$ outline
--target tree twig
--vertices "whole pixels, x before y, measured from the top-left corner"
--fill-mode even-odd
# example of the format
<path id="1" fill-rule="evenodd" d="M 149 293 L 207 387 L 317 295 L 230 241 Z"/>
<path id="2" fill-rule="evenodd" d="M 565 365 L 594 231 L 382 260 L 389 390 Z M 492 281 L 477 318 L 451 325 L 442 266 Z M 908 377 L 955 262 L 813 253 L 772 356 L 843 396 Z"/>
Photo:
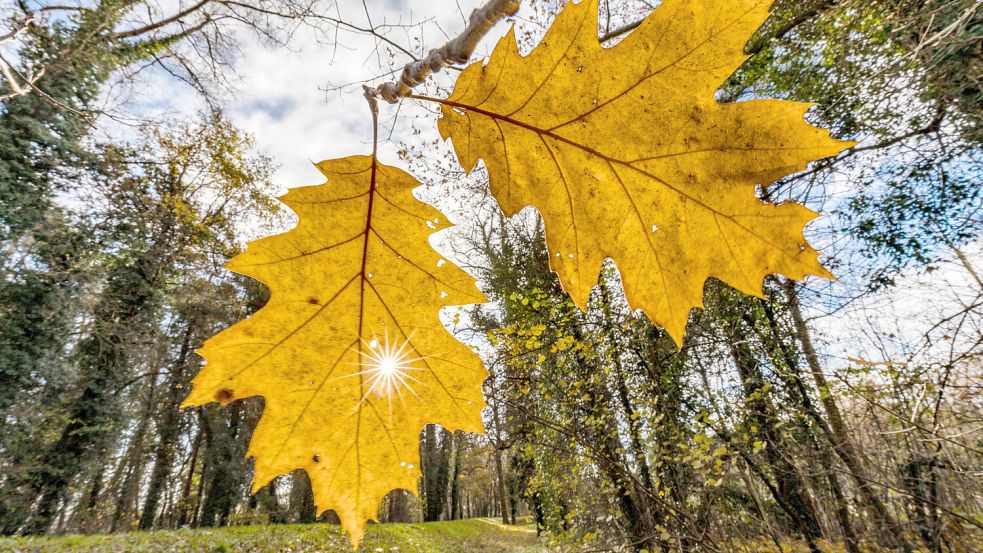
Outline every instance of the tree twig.
<path id="1" fill-rule="evenodd" d="M 480 40 L 499 20 L 517 12 L 522 0 L 488 0 L 483 6 L 472 12 L 467 26 L 463 32 L 440 47 L 430 51 L 424 59 L 412 62 L 405 66 L 398 81 L 384 83 L 373 89 L 367 89 L 365 93 L 377 96 L 390 103 L 394 103 L 411 93 L 412 88 L 424 81 L 429 75 L 455 63 L 466 63 Z"/>
<path id="2" fill-rule="evenodd" d="M 616 28 L 605 33 L 599 37 L 599 42 L 603 43 L 609 40 L 629 32 L 640 26 L 644 22 L 645 18 L 639 19 Z"/>

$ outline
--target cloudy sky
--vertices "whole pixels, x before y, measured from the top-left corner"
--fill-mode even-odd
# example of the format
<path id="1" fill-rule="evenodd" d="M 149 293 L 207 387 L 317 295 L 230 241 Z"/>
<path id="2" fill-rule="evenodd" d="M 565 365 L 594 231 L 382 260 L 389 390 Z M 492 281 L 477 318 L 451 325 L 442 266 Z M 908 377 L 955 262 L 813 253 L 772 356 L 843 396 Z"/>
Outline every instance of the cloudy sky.
<path id="1" fill-rule="evenodd" d="M 235 70 L 239 75 L 234 92 L 225 101 L 226 112 L 238 126 L 255 135 L 258 151 L 272 157 L 279 166 L 275 181 L 285 187 L 316 183 L 322 180 L 310 162 L 356 154 L 368 154 L 371 147 L 371 120 L 366 102 L 362 95 L 361 84 L 372 79 L 375 84 L 395 78 L 384 75 L 393 68 L 400 67 L 410 59 L 371 36 L 343 31 L 337 35 L 337 45 L 327 42 L 334 39 L 333 28 L 325 38 L 311 28 L 301 27 L 292 38 L 289 49 L 264 47 L 249 36 L 243 36 L 243 50 L 235 60 Z M 368 2 L 368 17 L 361 1 L 343 0 L 328 14 L 363 27 L 391 25 L 386 36 L 422 56 L 431 48 L 436 47 L 464 28 L 464 18 L 477 2 L 470 0 L 393 0 Z M 195 113 L 203 104 L 190 87 L 180 85 L 160 70 L 147 75 L 137 94 L 128 95 L 126 108 L 144 113 L 152 112 L 164 117 Z M 422 107 L 407 102 L 398 107 L 400 124 L 408 125 L 413 119 L 427 114 Z M 507 28 L 504 21 L 491 31 L 477 49 L 476 54 L 488 51 Z M 380 117 L 386 127 L 382 136 L 387 138 L 397 107 L 383 104 Z M 386 163 L 397 164 L 393 142 L 381 144 L 381 158 Z M 436 137 L 435 122 L 428 128 L 421 128 L 431 140 Z"/>
<path id="2" fill-rule="evenodd" d="M 402 54 L 394 55 L 374 37 L 341 32 L 335 45 L 325 42 L 312 29 L 300 28 L 291 43 L 292 50 L 265 47 L 247 38 L 235 63 L 240 79 L 235 83 L 237 92 L 225 101 L 225 110 L 235 123 L 256 137 L 256 150 L 271 157 L 279 166 L 274 180 L 282 189 L 323 182 L 311 161 L 371 152 L 371 118 L 360 88 L 362 82 L 375 78 L 409 61 Z M 958 311 L 975 293 L 971 276 L 960 263 L 942 263 L 939 270 L 929 274 L 912 272 L 903 276 L 893 290 L 841 306 L 843 298 L 854 295 L 857 282 L 847 278 L 837 283 L 811 282 L 811 289 L 818 291 L 809 313 L 822 341 L 826 342 L 831 370 L 847 365 L 849 357 L 881 361 L 887 356 L 906 356 L 915 344 L 922 343 L 924 333 L 943 316 Z M 396 0 L 367 2 L 369 15 L 360 1 L 342 0 L 335 15 L 356 25 L 410 25 L 405 28 L 393 28 L 388 36 L 421 56 L 464 28 L 466 16 L 478 0 Z M 381 162 L 402 166 L 396 154 L 400 139 L 412 144 L 427 144 L 437 153 L 447 146 L 439 142 L 434 118 L 424 107 L 406 101 L 399 107 L 382 104 L 382 139 L 389 137 L 391 124 L 393 139 L 380 144 Z M 126 109 L 168 117 L 192 115 L 203 106 L 193 91 L 159 71 L 147 75 L 138 92 L 128 97 Z M 520 28 L 538 35 L 544 30 L 525 4 L 517 17 Z M 508 27 L 500 22 L 478 47 L 476 54 L 487 53 Z M 983 261 L 983 245 L 976 243 L 965 249 L 971 261 Z M 450 70 L 438 78 L 437 83 L 451 84 L 454 72 Z M 110 122 L 104 132 L 122 132 Z M 444 201 L 464 201 L 449 192 Z M 949 347 L 943 340 L 932 348 Z M 849 175 L 839 180 L 848 187 Z M 415 175 L 425 181 L 428 175 Z"/>

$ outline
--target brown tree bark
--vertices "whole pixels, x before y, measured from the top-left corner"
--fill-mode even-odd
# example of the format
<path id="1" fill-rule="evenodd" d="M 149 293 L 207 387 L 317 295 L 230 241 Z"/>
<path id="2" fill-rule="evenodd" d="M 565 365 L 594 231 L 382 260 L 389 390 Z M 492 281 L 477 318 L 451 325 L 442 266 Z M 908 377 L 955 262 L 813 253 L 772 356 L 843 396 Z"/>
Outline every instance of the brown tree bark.
<path id="1" fill-rule="evenodd" d="M 185 391 L 186 374 L 188 369 L 194 325 L 189 321 L 182 338 L 180 349 L 171 370 L 168 390 L 160 409 L 161 415 L 158 424 L 158 441 L 153 460 L 151 476 L 139 524 L 139 529 L 146 530 L 153 528 L 161 495 L 170 477 L 180 428 L 181 413 L 179 406 Z"/>
<path id="2" fill-rule="evenodd" d="M 308 474 L 305 470 L 299 469 L 293 472 L 291 476 L 291 483 L 290 504 L 289 509 L 290 513 L 289 518 L 298 523 L 313 523 L 316 519 L 316 507 L 314 502 L 311 484 Z"/>
<path id="3" fill-rule="evenodd" d="M 205 428 L 208 435 L 203 467 L 203 479 L 207 484 L 201 511 L 200 525 L 206 527 L 228 525 L 230 515 L 237 501 L 238 490 L 239 465 L 242 457 L 237 445 L 243 406 L 241 402 L 234 402 L 221 412 L 205 413 Z"/>
<path id="4" fill-rule="evenodd" d="M 811 336 L 800 307 L 798 293 L 792 280 L 786 280 L 783 285 L 796 331 L 797 337 L 802 346 L 804 355 L 818 391 L 820 399 L 827 414 L 834 450 L 847 467 L 857 486 L 866 505 L 878 524 L 879 528 L 879 540 L 906 552 L 912 551 L 912 547 L 904 538 L 897 523 L 888 511 L 885 505 L 872 486 L 873 481 L 867 471 L 864 463 L 851 438 L 836 401 L 830 393 L 830 387 L 822 370 L 818 355 L 812 343 Z"/>
<path id="5" fill-rule="evenodd" d="M 156 402 L 156 379 L 152 378 L 149 382 L 146 401 L 138 424 L 130 443 L 128 451 L 124 459 L 125 475 L 117 495 L 117 503 L 111 520 L 110 531 L 115 532 L 121 529 L 130 529 L 131 524 L 130 517 L 135 509 L 138 498 L 139 487 L 145 466 L 145 450 L 147 439 L 147 434 Z"/>
<path id="6" fill-rule="evenodd" d="M 829 444 L 832 440 L 828 425 L 814 405 L 807 388 L 800 374 L 798 358 L 793 349 L 784 338 L 772 303 L 759 298 L 756 303 L 762 308 L 767 322 L 768 332 L 762 338 L 769 356 L 779 375 L 789 388 L 789 392 L 797 401 L 797 408 L 813 425 L 803 424 L 803 430 L 807 433 L 809 441 L 821 463 L 833 498 L 837 521 L 840 526 L 846 548 L 849 553 L 860 553 L 859 540 L 854 530 L 848 503 L 836 470 L 835 461 Z M 747 309 L 743 309 L 742 316 L 749 328 L 754 328 L 758 325 Z"/>
<path id="7" fill-rule="evenodd" d="M 204 428 L 200 426 L 194 440 L 190 456 L 188 472 L 183 483 L 181 495 L 178 505 L 179 512 L 177 520 L 177 526 L 180 527 L 193 523 L 196 510 L 192 512 L 191 505 L 191 496 L 194 480 L 194 475 L 198 464 L 198 460 L 204 438 Z M 199 426 L 204 424 L 203 418 L 201 414 L 202 408 L 198 408 L 198 414 Z"/>
<path id="8" fill-rule="evenodd" d="M 454 449 L 453 462 L 453 468 L 451 476 L 450 506 L 449 517 L 450 520 L 458 520 L 462 518 L 461 492 L 461 473 L 462 451 L 465 438 L 463 432 L 455 432 L 453 445 Z"/>
<path id="9" fill-rule="evenodd" d="M 591 436 L 591 440 L 609 462 L 601 463 L 601 469 L 613 487 L 621 510 L 629 528 L 632 545 L 637 551 L 662 547 L 655 535 L 652 514 L 640 490 L 636 489 L 637 483 L 626 474 L 629 466 L 624 457 L 616 420 L 613 416 L 614 401 L 605 383 L 601 380 L 603 372 L 594 357 L 585 352 L 588 348 L 579 348 L 576 354 L 578 379 L 586 383 L 586 403 L 584 407 L 586 414 L 596 421 L 584 429 Z M 579 320 L 570 327 L 575 343 L 586 344 L 586 338 L 581 329 Z"/>
<path id="10" fill-rule="evenodd" d="M 450 433 L 442 428 L 438 429 L 435 425 L 427 425 L 424 431 L 424 450 L 421 455 L 424 484 L 424 521 L 439 521 L 445 509 L 447 499 L 451 446 L 452 438 Z"/>
<path id="11" fill-rule="evenodd" d="M 401 489 L 395 489 L 388 495 L 386 517 L 386 521 L 392 523 L 402 523 L 411 522 L 409 510 L 409 492 Z"/>
<path id="12" fill-rule="evenodd" d="M 503 440 L 501 432 L 501 423 L 499 413 L 499 403 L 493 399 L 491 402 L 495 427 L 494 458 L 497 488 L 501 510 L 501 515 L 503 524 L 509 524 L 508 515 L 509 510 L 508 505 L 506 476 L 502 458 Z"/>
<path id="13" fill-rule="evenodd" d="M 739 317 L 732 317 L 730 321 L 725 321 L 732 356 L 738 371 L 748 415 L 748 424 L 756 430 L 753 434 L 767 444 L 763 454 L 769 463 L 776 485 L 772 491 L 780 496 L 776 498 L 783 506 L 796 529 L 806 541 L 811 551 L 817 553 L 821 551 L 816 542 L 822 535 L 822 530 L 812 501 L 808 494 L 805 482 L 798 468 L 788 456 L 785 441 L 778 428 L 779 422 L 769 398 L 759 364 L 746 338 L 739 329 Z M 736 309 L 742 308 L 737 304 Z"/>
<path id="14" fill-rule="evenodd" d="M 614 368 L 614 383 L 620 407 L 628 424 L 628 429 L 632 453 L 638 466 L 642 483 L 652 491 L 654 488 L 646 450 L 643 444 L 640 425 L 641 418 L 634 407 L 626 380 L 621 359 L 622 354 L 618 345 L 611 306 L 611 300 L 609 291 L 602 275 L 599 286 L 601 293 L 601 297 L 603 317 L 603 329 L 608 347 L 611 351 L 610 358 Z"/>

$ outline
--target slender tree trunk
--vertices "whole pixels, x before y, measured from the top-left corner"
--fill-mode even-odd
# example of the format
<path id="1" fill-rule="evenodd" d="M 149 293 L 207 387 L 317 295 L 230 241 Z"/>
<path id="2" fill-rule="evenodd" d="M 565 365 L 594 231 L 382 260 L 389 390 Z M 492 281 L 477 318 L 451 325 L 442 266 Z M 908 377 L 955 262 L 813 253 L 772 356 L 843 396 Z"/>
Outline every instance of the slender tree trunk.
<path id="1" fill-rule="evenodd" d="M 833 448 L 846 466 L 853 477 L 866 505 L 878 523 L 880 538 L 882 542 L 910 553 L 912 549 L 903 536 L 898 525 L 872 486 L 872 481 L 851 438 L 838 406 L 830 391 L 830 387 L 825 377 L 807 325 L 799 304 L 798 294 L 793 281 L 785 280 L 784 287 L 797 335 L 809 368 L 819 393 L 820 398 L 829 420 L 831 433 L 834 439 Z"/>
<path id="2" fill-rule="evenodd" d="M 228 413 L 212 413 L 206 426 L 211 434 L 211 439 L 205 454 L 204 474 L 208 483 L 201 512 L 201 526 L 209 527 L 228 525 L 229 517 L 237 499 L 240 457 L 237 445 L 237 440 L 242 412 L 242 404 L 237 402 L 226 408 Z"/>
<path id="3" fill-rule="evenodd" d="M 411 522 L 409 515 L 409 491 L 398 489 L 391 491 L 388 498 L 387 513 L 387 521 L 397 523 Z"/>
<path id="4" fill-rule="evenodd" d="M 306 471 L 301 469 L 292 472 L 291 481 L 290 506 L 291 518 L 299 523 L 312 523 L 316 521 L 316 507 L 314 501 L 310 479 Z"/>
<path id="5" fill-rule="evenodd" d="M 464 441 L 464 435 L 460 432 L 456 432 L 454 438 L 454 446 L 453 469 L 451 480 L 450 505 L 449 519 L 454 520 L 462 519 L 461 492 L 461 472 L 462 452 Z"/>
<path id="6" fill-rule="evenodd" d="M 180 430 L 181 413 L 179 407 L 184 390 L 186 370 L 191 350 L 191 342 L 195 326 L 189 322 L 184 332 L 179 352 L 172 369 L 168 391 L 161 408 L 161 416 L 158 426 L 159 440 L 154 456 L 151 477 L 139 525 L 140 529 L 147 530 L 153 528 L 160 498 L 165 486 L 169 480 Z"/>
<path id="7" fill-rule="evenodd" d="M 834 498 L 836 517 L 842 532 L 845 545 L 849 553 L 860 553 L 859 541 L 854 531 L 848 504 L 836 471 L 836 465 L 830 445 L 832 441 L 829 426 L 815 407 L 800 374 L 798 356 L 783 337 L 773 306 L 769 301 L 758 299 L 757 303 L 762 307 L 768 324 L 768 335 L 763 338 L 769 356 L 778 373 L 789 389 L 790 395 L 798 400 L 798 409 L 807 419 L 812 421 L 815 426 L 803 423 L 803 430 L 821 463 L 831 492 Z M 750 328 L 754 328 L 758 325 L 749 311 L 746 309 L 742 311 L 742 317 Z"/>
<path id="8" fill-rule="evenodd" d="M 757 490 L 750 478 L 742 469 L 739 472 L 747 490 L 753 501 L 756 509 L 760 516 L 762 523 L 772 540 L 777 546 L 779 551 L 785 551 L 781 542 L 781 537 L 780 533 L 776 531 L 768 519 L 767 510 L 763 507 L 763 503 Z"/>
<path id="9" fill-rule="evenodd" d="M 427 425 L 424 431 L 424 450 L 421 457 L 423 461 L 424 493 L 424 521 L 439 521 L 443 513 L 447 500 L 450 454 L 452 438 L 450 433 L 443 429 L 438 430 L 436 425 Z"/>
<path id="10" fill-rule="evenodd" d="M 499 406 L 497 401 L 492 401 L 493 416 L 495 428 L 494 461 L 495 465 L 497 489 L 501 508 L 501 513 L 503 524 L 509 524 L 507 514 L 509 511 L 507 501 L 507 485 L 505 472 L 502 457 L 503 441 L 501 433 L 501 423 L 499 415 Z"/>
<path id="11" fill-rule="evenodd" d="M 25 528 L 26 533 L 39 534 L 46 532 L 50 527 L 58 505 L 62 503 L 73 479 L 79 474 L 84 459 L 103 457 L 117 425 L 119 414 L 115 391 L 119 386 L 128 362 L 126 337 L 135 331 L 133 327 L 140 316 L 151 307 L 158 275 L 160 261 L 155 252 L 146 252 L 148 257 L 140 259 L 130 266 L 122 267 L 111 275 L 97 307 L 92 334 L 83 340 L 78 347 L 77 360 L 84 384 L 83 390 L 71 407 L 69 421 L 59 438 L 43 456 L 41 469 L 33 479 L 33 495 L 38 498 L 34 513 Z"/>
<path id="12" fill-rule="evenodd" d="M 201 407 L 198 411 L 199 428 L 194 440 L 190 457 L 188 472 L 184 481 L 178 507 L 179 511 L 177 522 L 179 528 L 192 523 L 195 517 L 195 512 L 190 510 L 191 504 L 191 496 L 194 480 L 194 475 L 197 467 L 200 450 L 205 437 L 204 424 L 204 420 Z"/>
<path id="13" fill-rule="evenodd" d="M 93 475 L 90 486 L 84 497 L 76 508 L 74 526 L 83 533 L 90 533 L 95 532 L 98 522 L 100 518 L 97 511 L 102 492 L 103 479 L 105 472 L 105 464 L 100 464 Z"/>
<path id="14" fill-rule="evenodd" d="M 606 340 L 611 351 L 610 357 L 615 370 L 614 381 L 620 406 L 626 418 L 632 451 L 639 468 L 639 473 L 643 484 L 650 490 L 654 490 L 647 454 L 643 444 L 641 433 L 641 417 L 634 407 L 630 397 L 630 392 L 625 379 L 624 370 L 621 359 L 621 349 L 617 341 L 617 337 L 613 322 L 610 294 L 607 286 L 602 276 L 599 286 L 601 293 L 604 332 Z"/>
<path id="15" fill-rule="evenodd" d="M 740 378 L 749 415 L 747 424 L 756 429 L 757 436 L 767 444 L 764 454 L 772 468 L 777 485 L 776 490 L 782 497 L 782 501 L 790 518 L 813 552 L 821 551 L 816 542 L 822 535 L 821 527 L 813 505 L 806 491 L 806 485 L 799 470 L 787 456 L 784 440 L 778 431 L 778 420 L 774 414 L 757 361 L 745 337 L 739 333 L 737 321 L 733 320 L 727 327 L 732 355 Z M 742 309 L 741 305 L 734 305 L 735 309 Z"/>
<path id="16" fill-rule="evenodd" d="M 139 485 L 143 477 L 146 437 L 156 402 L 156 382 L 154 378 L 148 385 L 147 399 L 140 419 L 131 441 L 126 457 L 126 469 L 125 476 L 121 485 L 110 527 L 110 532 L 115 532 L 120 529 L 120 525 L 124 518 L 129 518 L 138 499 Z M 128 520 L 125 525 L 127 530 L 131 528 Z"/>
<path id="17" fill-rule="evenodd" d="M 605 382 L 600 381 L 603 372 L 593 359 L 582 350 L 577 350 L 577 375 L 580 380 L 587 383 L 586 388 L 587 401 L 584 414 L 597 420 L 586 429 L 591 434 L 591 441 L 596 444 L 608 462 L 602 462 L 600 468 L 614 488 L 622 513 L 628 525 L 635 550 L 651 549 L 657 546 L 654 536 L 654 524 L 646 503 L 641 499 L 635 483 L 626 473 L 628 466 L 623 457 L 620 435 L 610 407 L 614 403 Z M 586 339 L 578 322 L 571 327 L 572 335 L 576 343 L 585 344 Z"/>
<path id="18" fill-rule="evenodd" d="M 849 509 L 849 503 L 843 492 L 841 484 L 839 479 L 828 462 L 824 462 L 824 468 L 826 472 L 827 481 L 831 491 L 835 505 L 836 517 L 841 528 L 843 536 L 843 540 L 848 553 L 861 553 L 859 546 L 859 540 L 854 530 Z M 827 457 L 824 461 L 828 461 Z"/>

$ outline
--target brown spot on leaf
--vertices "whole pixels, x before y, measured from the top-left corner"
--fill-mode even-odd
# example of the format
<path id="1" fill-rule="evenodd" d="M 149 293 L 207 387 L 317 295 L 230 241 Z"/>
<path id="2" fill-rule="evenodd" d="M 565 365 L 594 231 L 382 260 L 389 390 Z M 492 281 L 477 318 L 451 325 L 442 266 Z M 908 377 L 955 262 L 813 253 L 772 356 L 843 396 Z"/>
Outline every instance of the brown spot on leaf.
<path id="1" fill-rule="evenodd" d="M 234 396 L 233 390 L 229 389 L 222 389 L 217 392 L 215 396 L 216 400 L 222 403 L 228 402 L 232 400 Z"/>

